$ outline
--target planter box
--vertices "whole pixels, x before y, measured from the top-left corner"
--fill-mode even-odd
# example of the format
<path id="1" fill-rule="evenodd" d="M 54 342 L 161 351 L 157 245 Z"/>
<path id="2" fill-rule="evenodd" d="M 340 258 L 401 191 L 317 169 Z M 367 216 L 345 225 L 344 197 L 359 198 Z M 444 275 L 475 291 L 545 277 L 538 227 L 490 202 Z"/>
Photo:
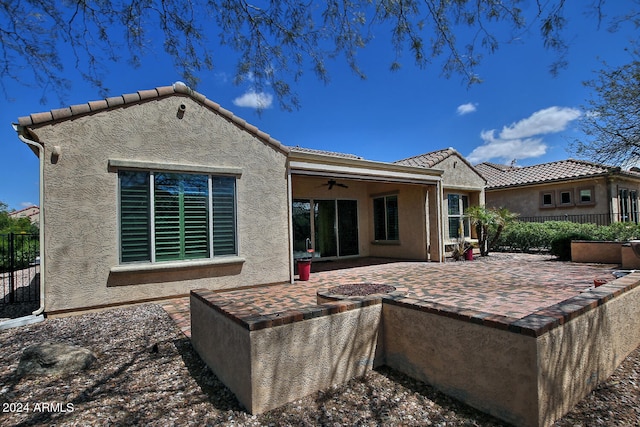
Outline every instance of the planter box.
<path id="1" fill-rule="evenodd" d="M 527 427 L 546 427 L 565 414 L 601 382 L 607 379 L 628 354 L 640 344 L 640 273 L 633 273 L 519 319 L 453 307 L 396 295 L 387 298 L 371 297 L 360 300 L 344 300 L 286 312 L 264 315 L 247 313 L 230 301 L 208 290 L 196 290 L 191 293 L 192 344 L 203 360 L 251 413 L 261 413 L 328 387 L 365 374 L 376 366 L 385 365 L 425 382 L 475 408 L 515 425 Z"/>
<path id="2" fill-rule="evenodd" d="M 573 240 L 571 243 L 571 259 L 573 262 L 588 263 L 622 264 L 622 255 L 621 250 L 624 242 L 602 241 L 587 241 Z"/>
<path id="3" fill-rule="evenodd" d="M 191 341 L 194 348 L 214 373 L 236 396 L 241 404 L 252 414 L 262 413 L 326 388 L 346 382 L 355 377 L 364 375 L 376 366 L 376 353 L 379 349 L 379 325 L 381 320 L 382 304 L 380 298 L 361 302 L 340 302 L 266 316 L 254 316 L 241 318 L 231 313 L 229 303 L 220 299 L 210 291 L 200 290 L 191 292 Z"/>

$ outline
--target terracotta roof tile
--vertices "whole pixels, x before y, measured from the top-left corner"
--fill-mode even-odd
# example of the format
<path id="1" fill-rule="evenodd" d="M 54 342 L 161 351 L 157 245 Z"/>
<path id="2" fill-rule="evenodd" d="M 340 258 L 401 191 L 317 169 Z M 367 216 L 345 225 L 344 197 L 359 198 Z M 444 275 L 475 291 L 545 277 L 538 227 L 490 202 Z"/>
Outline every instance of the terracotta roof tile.
<path id="1" fill-rule="evenodd" d="M 72 116 L 72 112 L 70 108 L 60 108 L 62 109 L 51 110 L 53 120 L 55 120 L 64 119 Z"/>
<path id="2" fill-rule="evenodd" d="M 598 164 L 580 160 L 570 159 L 524 167 L 517 167 L 493 164 L 491 163 L 482 163 L 475 166 L 478 171 L 484 176 L 487 181 L 487 188 L 501 188 L 526 185 L 529 184 L 549 182 L 603 175 L 611 173 L 617 173 L 630 174 L 640 178 L 640 174 L 633 172 L 623 172 L 620 168 Z"/>
<path id="3" fill-rule="evenodd" d="M 91 112 L 91 109 L 88 103 L 84 104 L 82 104 L 72 105 L 70 108 L 73 116 L 74 115 L 78 115 L 85 114 Z"/>
<path id="4" fill-rule="evenodd" d="M 448 148 L 446 149 L 438 150 L 423 154 L 400 160 L 394 162 L 395 164 L 399 164 L 409 166 L 414 166 L 426 168 L 431 168 L 437 164 L 444 160 L 450 156 L 457 153 L 453 148 Z"/>
<path id="5" fill-rule="evenodd" d="M 429 168 L 437 168 L 437 165 L 451 156 L 456 156 L 481 178 L 485 179 L 465 157 L 458 153 L 455 149 L 450 147 L 445 149 L 438 150 L 411 157 L 406 159 L 396 161 L 393 163 L 397 164 L 416 167 Z"/>
<path id="6" fill-rule="evenodd" d="M 289 147 L 291 151 L 296 152 L 302 153 L 317 154 L 321 155 L 337 157 L 353 159 L 358 159 L 362 160 L 363 158 L 359 156 L 351 154 L 328 151 L 301 147 L 299 145 L 294 147 Z"/>
<path id="7" fill-rule="evenodd" d="M 161 86 L 163 87 L 158 87 L 155 89 L 157 93 L 158 96 L 162 97 L 170 95 L 174 93 L 174 91 L 173 86 Z"/>
<path id="8" fill-rule="evenodd" d="M 67 108 L 58 109 L 40 113 L 36 113 L 18 118 L 18 125 L 23 126 L 32 126 L 70 119 L 75 116 L 83 115 L 98 111 L 111 109 L 122 105 L 136 103 L 156 98 L 171 96 L 177 94 L 181 96 L 188 96 L 211 110 L 216 112 L 226 119 L 285 153 L 289 152 L 290 148 L 284 145 L 266 133 L 261 131 L 256 127 L 247 123 L 244 119 L 236 116 L 216 103 L 208 99 L 203 95 L 193 90 L 181 82 L 177 82 L 170 86 L 164 86 L 108 98 L 102 100 L 90 101 L 85 104 L 74 105 Z"/>
<path id="9" fill-rule="evenodd" d="M 140 96 L 137 92 L 135 93 L 123 94 L 122 97 L 124 101 L 124 103 L 135 103 L 139 101 L 140 101 Z"/>
<path id="10" fill-rule="evenodd" d="M 91 111 L 95 111 L 103 109 L 108 107 L 106 100 L 97 100 L 95 101 L 91 101 L 88 103 L 91 110 Z"/>
<path id="11" fill-rule="evenodd" d="M 123 105 L 125 102 L 122 96 L 118 96 L 116 97 L 112 97 L 106 98 L 107 103 L 109 107 L 115 107 L 121 105 Z"/>

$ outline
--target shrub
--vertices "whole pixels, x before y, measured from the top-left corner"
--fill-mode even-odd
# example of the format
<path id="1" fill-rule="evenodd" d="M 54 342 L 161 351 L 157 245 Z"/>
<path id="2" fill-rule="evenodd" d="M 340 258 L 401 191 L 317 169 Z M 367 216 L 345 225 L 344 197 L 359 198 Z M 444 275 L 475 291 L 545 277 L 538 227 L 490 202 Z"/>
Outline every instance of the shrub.
<path id="1" fill-rule="evenodd" d="M 640 226 L 634 223 L 616 223 L 606 226 L 600 226 L 593 224 L 581 224 L 564 221 L 548 221 L 543 223 L 521 222 L 516 221 L 505 229 L 494 249 L 529 252 L 538 251 L 548 251 L 562 259 L 570 259 L 570 240 L 592 240 L 625 241 L 640 238 Z"/>
<path id="2" fill-rule="evenodd" d="M 571 260 L 571 240 L 592 240 L 592 234 L 590 234 L 578 231 L 576 232 L 560 233 L 553 237 L 550 246 L 550 253 L 562 260 L 566 261 Z"/>

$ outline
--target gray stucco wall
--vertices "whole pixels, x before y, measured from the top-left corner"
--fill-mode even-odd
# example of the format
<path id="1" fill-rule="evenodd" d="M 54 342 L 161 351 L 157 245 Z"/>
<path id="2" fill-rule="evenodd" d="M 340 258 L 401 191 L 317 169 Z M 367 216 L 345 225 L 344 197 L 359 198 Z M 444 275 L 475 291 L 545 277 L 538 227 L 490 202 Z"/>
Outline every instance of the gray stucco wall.
<path id="1" fill-rule="evenodd" d="M 573 215 L 586 214 L 607 214 L 609 210 L 610 199 L 609 188 L 605 178 L 598 178 L 568 182 L 526 186 L 513 188 L 490 190 L 486 191 L 486 203 L 488 207 L 505 208 L 524 217 L 537 216 Z M 573 204 L 569 206 L 541 207 L 541 193 L 551 192 L 557 200 L 561 191 L 571 191 L 575 201 L 579 197 L 578 188 L 593 188 L 595 203 L 590 205 Z"/>
<path id="2" fill-rule="evenodd" d="M 444 188 L 453 188 L 466 189 L 466 191 L 478 191 L 483 189 L 485 185 L 485 180 L 479 173 L 472 168 L 461 158 L 456 155 L 452 155 L 437 164 L 434 168 L 443 170 L 442 180 Z"/>
<path id="3" fill-rule="evenodd" d="M 288 206 L 286 172 L 286 155 L 188 97 L 177 95 L 101 112 L 31 129 L 45 145 L 44 198 L 45 268 L 45 311 L 57 311 L 184 294 L 195 288 L 221 289 L 289 280 Z M 240 168 L 242 172 L 237 181 L 237 214 L 239 255 L 233 263 L 186 268 L 170 268 L 158 271 L 114 272 L 113 268 L 119 266 L 118 172 L 107 165 L 113 159 L 226 168 Z M 180 104 L 187 106 L 183 118 L 176 117 Z M 60 146 L 60 155 L 57 159 L 50 155 L 54 146 Z"/>

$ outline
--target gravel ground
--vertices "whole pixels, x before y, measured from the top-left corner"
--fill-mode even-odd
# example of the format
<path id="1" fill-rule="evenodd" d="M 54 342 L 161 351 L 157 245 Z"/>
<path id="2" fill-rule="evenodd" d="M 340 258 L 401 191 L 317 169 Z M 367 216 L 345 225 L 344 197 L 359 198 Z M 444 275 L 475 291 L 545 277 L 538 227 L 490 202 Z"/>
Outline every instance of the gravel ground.
<path id="1" fill-rule="evenodd" d="M 500 426 L 501 422 L 440 393 L 428 385 L 389 369 L 380 369 L 342 385 L 319 392 L 262 415 L 254 416 L 244 412 L 233 395 L 209 370 L 161 307 L 153 303 L 138 306 L 45 321 L 44 323 L 0 331 L 0 397 L 0 426 L 57 425 L 149 425 L 308 426 L 377 425 L 438 426 Z M 557 422 L 556 426 L 640 426 L 640 348 L 637 348 L 607 381 L 601 384 L 570 413 Z M 15 373 L 22 350 L 28 345 L 47 341 L 83 346 L 97 353 L 97 362 L 88 370 L 68 376 L 20 378 Z"/>

